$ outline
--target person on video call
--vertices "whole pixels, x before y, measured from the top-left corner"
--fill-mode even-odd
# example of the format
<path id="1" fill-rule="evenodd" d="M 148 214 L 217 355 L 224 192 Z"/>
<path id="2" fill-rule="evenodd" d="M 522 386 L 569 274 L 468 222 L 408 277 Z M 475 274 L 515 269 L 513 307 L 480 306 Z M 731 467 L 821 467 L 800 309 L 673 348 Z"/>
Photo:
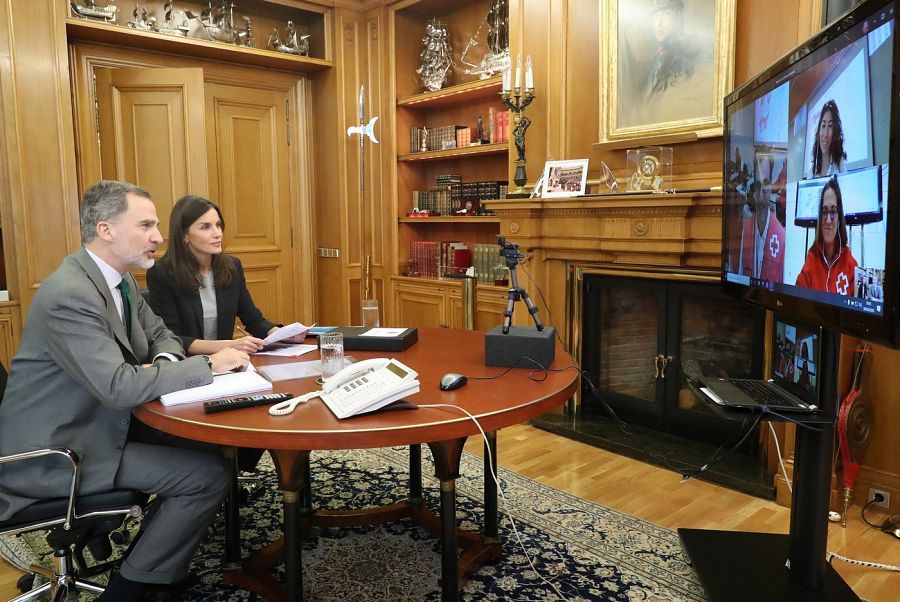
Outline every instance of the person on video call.
<path id="1" fill-rule="evenodd" d="M 82 249 L 64 259 L 61 265 L 42 282 L 31 303 L 19 349 L 12 361 L 4 400 L 0 407 L 0 455 L 51 447 L 69 447 L 81 456 L 77 493 L 82 496 L 118 489 L 132 489 L 157 495 L 155 510 L 144 522 L 142 535 L 133 544 L 99 602 L 139 600 L 146 585 L 180 583 L 188 577 L 188 564 L 213 520 L 229 485 L 229 470 L 222 457 L 183 441 L 176 446 L 175 439 L 138 422 L 132 415 L 132 409 L 163 394 L 212 383 L 214 372 L 246 367 L 249 355 L 237 349 L 225 349 L 207 358 L 186 358 L 180 341 L 150 309 L 137 292 L 137 283 L 130 270 L 150 268 L 157 248 L 162 242 L 155 206 L 148 192 L 125 182 L 101 181 L 84 192 L 80 212 Z M 0 520 L 6 520 L 39 499 L 68 496 L 69 477 L 59 478 L 62 469 L 48 457 L 0 466 Z"/>
<path id="2" fill-rule="evenodd" d="M 182 341 L 185 348 L 190 354 L 209 354 L 230 346 L 253 354 L 265 345 L 263 339 L 279 326 L 267 320 L 253 302 L 246 285 L 242 266 L 238 258 L 223 254 L 223 239 L 224 221 L 217 205 L 199 196 L 188 195 L 177 201 L 172 210 L 169 225 L 169 246 L 162 259 L 147 272 L 150 307 Z M 238 316 L 249 334 L 236 339 L 232 337 Z"/>
<path id="3" fill-rule="evenodd" d="M 844 149 L 844 138 L 839 111 L 834 100 L 828 100 L 823 106 L 820 113 L 819 122 L 812 149 L 812 177 L 820 177 L 838 174 L 846 173 L 846 153 Z"/>
<path id="4" fill-rule="evenodd" d="M 820 193 L 819 212 L 815 240 L 808 252 L 802 269 L 796 280 L 797 286 L 805 287 L 843 295 L 852 295 L 855 290 L 855 271 L 857 264 L 849 248 L 841 192 L 836 177 L 832 177 L 827 182 Z"/>
<path id="5" fill-rule="evenodd" d="M 249 354 L 258 351 L 266 345 L 262 339 L 279 327 L 265 318 L 255 305 L 247 288 L 242 265 L 237 258 L 223 253 L 223 239 L 224 221 L 217 205 L 199 196 L 187 195 L 175 203 L 170 216 L 168 248 L 162 259 L 147 271 L 149 305 L 173 333 L 181 338 L 185 350 L 192 355 L 212 354 L 223 349 L 234 348 Z M 264 451 L 244 448 L 239 450 L 238 463 L 241 470 L 252 470 Z M 233 339 L 235 321 L 239 317 L 249 335 Z M 284 342 L 304 342 L 287 338 Z"/>
<path id="6" fill-rule="evenodd" d="M 738 267 L 739 273 L 761 279 L 781 282 L 783 278 L 785 241 L 785 228 L 777 218 L 771 198 L 771 161 L 766 157 L 762 157 L 758 162 L 757 179 L 750 187 L 750 196 L 754 204 L 754 212 L 743 223 L 739 250 Z"/>
<path id="7" fill-rule="evenodd" d="M 808 342 L 804 341 L 801 346 L 801 354 L 800 358 L 801 362 L 800 373 L 798 377 L 797 384 L 800 387 L 805 390 L 809 390 L 811 383 L 808 363 L 809 357 Z"/>

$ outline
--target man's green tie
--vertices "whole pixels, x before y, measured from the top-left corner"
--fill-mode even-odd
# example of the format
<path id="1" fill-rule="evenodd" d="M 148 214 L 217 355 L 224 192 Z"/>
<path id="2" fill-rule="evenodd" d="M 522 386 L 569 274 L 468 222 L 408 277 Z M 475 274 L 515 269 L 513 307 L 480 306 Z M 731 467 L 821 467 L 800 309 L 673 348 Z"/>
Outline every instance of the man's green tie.
<path id="1" fill-rule="evenodd" d="M 132 305 L 131 290 L 130 286 L 124 277 L 117 286 L 121 294 L 123 305 L 123 321 L 128 339 L 130 340 L 131 336 L 131 312 Z"/>

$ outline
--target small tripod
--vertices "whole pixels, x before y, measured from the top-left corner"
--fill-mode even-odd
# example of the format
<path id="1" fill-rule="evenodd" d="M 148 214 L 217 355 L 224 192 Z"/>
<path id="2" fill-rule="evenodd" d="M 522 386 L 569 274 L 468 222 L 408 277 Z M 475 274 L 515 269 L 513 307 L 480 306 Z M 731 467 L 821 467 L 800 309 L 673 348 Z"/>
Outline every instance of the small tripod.
<path id="1" fill-rule="evenodd" d="M 525 303 L 538 331 L 542 331 L 545 327 L 537 315 L 538 309 L 533 303 L 527 293 L 518 283 L 516 268 L 518 264 L 525 256 L 518 251 L 518 244 L 508 243 L 504 237 L 500 236 L 497 241 L 500 246 L 500 255 L 506 258 L 506 263 L 510 273 L 511 286 L 508 292 L 507 304 L 504 313 L 504 320 L 502 328 L 502 334 L 509 334 L 515 301 L 522 299 Z"/>

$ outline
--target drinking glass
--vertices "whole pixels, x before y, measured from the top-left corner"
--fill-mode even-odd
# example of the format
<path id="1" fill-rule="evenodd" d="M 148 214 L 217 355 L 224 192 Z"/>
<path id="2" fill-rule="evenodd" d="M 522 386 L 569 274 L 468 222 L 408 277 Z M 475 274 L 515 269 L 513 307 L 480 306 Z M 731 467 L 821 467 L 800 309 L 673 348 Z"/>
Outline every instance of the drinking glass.
<path id="1" fill-rule="evenodd" d="M 379 310 L 379 304 L 377 299 L 366 299 L 361 301 L 361 317 L 363 326 L 369 328 L 378 328 L 380 325 Z"/>
<path id="2" fill-rule="evenodd" d="M 338 332 L 328 332 L 319 335 L 319 345 L 322 370 L 322 378 L 325 379 L 332 377 L 343 368 L 344 360 L 344 350 L 342 333 Z"/>

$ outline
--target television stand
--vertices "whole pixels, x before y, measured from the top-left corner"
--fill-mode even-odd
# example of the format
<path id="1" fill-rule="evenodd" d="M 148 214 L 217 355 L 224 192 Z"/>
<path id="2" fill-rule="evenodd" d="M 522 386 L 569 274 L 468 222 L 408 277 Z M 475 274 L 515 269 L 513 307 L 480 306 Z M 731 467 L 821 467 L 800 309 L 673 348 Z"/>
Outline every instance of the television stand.
<path id="1" fill-rule="evenodd" d="M 797 441 L 789 535 L 693 529 L 678 529 L 683 548 L 711 600 L 734 601 L 857 601 L 861 600 L 826 561 L 834 425 L 837 408 L 837 383 L 839 334 L 823 328 L 819 372 L 820 412 L 812 415 L 802 413 L 784 414 L 797 422 Z M 745 410 L 722 408 L 728 413 L 739 413 Z M 770 420 L 782 420 L 771 415 Z"/>

